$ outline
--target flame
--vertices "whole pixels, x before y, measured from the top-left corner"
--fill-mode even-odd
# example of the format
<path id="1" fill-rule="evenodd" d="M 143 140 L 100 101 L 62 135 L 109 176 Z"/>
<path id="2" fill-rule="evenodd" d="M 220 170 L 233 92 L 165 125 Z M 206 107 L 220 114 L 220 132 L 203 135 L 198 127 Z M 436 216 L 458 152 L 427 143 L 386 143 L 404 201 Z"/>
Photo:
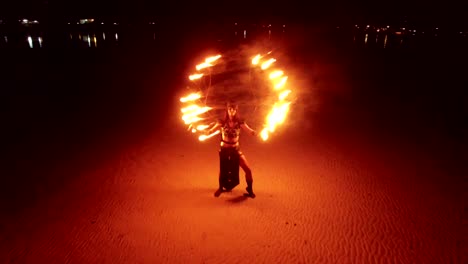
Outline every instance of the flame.
<path id="1" fill-rule="evenodd" d="M 268 114 L 266 118 L 264 127 L 260 133 L 260 137 L 265 141 L 269 138 L 269 134 L 275 131 L 277 127 L 285 121 L 288 113 L 289 112 L 290 102 L 284 101 L 292 91 L 290 90 L 282 90 L 285 86 L 289 76 L 284 76 L 284 72 L 281 70 L 274 70 L 269 73 L 269 78 L 271 79 L 274 90 L 278 92 L 277 96 L 277 100 Z M 261 69 L 264 70 L 268 69 L 277 59 L 271 58 L 261 63 Z M 252 65 L 258 65 L 262 56 L 257 54 L 252 60 Z M 272 51 L 266 53 L 269 55 Z"/>
<path id="2" fill-rule="evenodd" d="M 184 102 L 183 103 L 190 101 L 193 101 L 198 99 L 201 98 L 201 94 L 197 93 L 192 93 L 188 95 L 188 96 L 180 98 L 180 102 Z"/>
<path id="3" fill-rule="evenodd" d="M 192 116 L 190 117 L 184 117 L 182 118 L 184 122 L 186 125 L 198 122 L 199 121 L 203 120 L 204 119 L 197 116 Z"/>
<path id="4" fill-rule="evenodd" d="M 279 94 L 279 99 L 280 101 L 284 101 L 284 100 L 291 92 L 291 90 L 286 90 L 282 92 Z"/>
<path id="5" fill-rule="evenodd" d="M 199 131 L 202 131 L 209 127 L 208 125 L 199 125 L 195 128 Z"/>
<path id="6" fill-rule="evenodd" d="M 270 73 L 269 78 L 271 79 L 275 79 L 282 76 L 284 73 L 284 72 L 280 70 L 275 70 L 277 71 L 272 71 L 274 72 Z"/>
<path id="7" fill-rule="evenodd" d="M 200 114 L 202 114 L 207 112 L 213 108 L 207 107 L 200 107 L 195 105 L 195 106 L 190 108 L 190 110 L 187 110 L 187 108 L 182 109 L 183 112 L 185 109 L 185 113 L 182 117 L 182 119 L 185 123 L 186 124 L 191 124 L 204 119 L 201 118 L 197 116 Z"/>
<path id="8" fill-rule="evenodd" d="M 209 63 L 204 62 L 196 66 L 196 69 L 199 70 L 213 66 L 213 65 Z"/>
<path id="9" fill-rule="evenodd" d="M 259 54 L 255 56 L 252 60 L 252 64 L 254 65 L 258 65 L 259 62 L 261 58 L 261 55 Z"/>
<path id="10" fill-rule="evenodd" d="M 189 76 L 190 81 L 191 80 L 195 80 L 200 78 L 203 77 L 204 74 L 202 73 L 200 74 L 193 74 Z"/>
<path id="11" fill-rule="evenodd" d="M 277 102 L 275 104 L 270 112 L 267 117 L 266 122 L 265 128 L 261 131 L 261 137 L 265 142 L 268 138 L 269 133 L 271 133 L 275 131 L 276 127 L 284 122 L 286 118 L 289 108 L 290 102 Z"/>
<path id="12" fill-rule="evenodd" d="M 276 60 L 277 59 L 272 58 L 268 60 L 267 61 L 262 63 L 261 68 L 263 70 L 264 70 L 270 67 Z"/>
<path id="13" fill-rule="evenodd" d="M 198 139 L 200 140 L 198 141 L 203 141 L 212 137 L 220 133 L 219 129 L 218 131 L 217 129 L 216 131 L 208 135 L 200 135 Z"/>
<path id="14" fill-rule="evenodd" d="M 215 56 L 209 57 L 205 59 L 206 64 L 207 63 L 211 63 L 219 59 L 220 57 L 221 59 L 221 55 L 217 55 Z"/>
<path id="15" fill-rule="evenodd" d="M 187 131 L 192 131 L 190 132 L 195 133 L 203 131 L 211 126 L 200 122 L 206 118 L 199 116 L 211 110 L 213 108 L 206 106 L 202 107 L 193 102 L 203 97 L 201 93 L 192 93 L 180 98 L 180 102 L 185 103 L 180 109 L 182 113 L 182 119 L 188 127 Z M 197 70 L 199 70 L 210 67 L 214 66 L 214 64 L 222 55 L 217 55 L 215 56 L 208 57 L 201 63 L 195 66 Z M 201 78 L 205 75 L 202 73 L 197 73 L 191 75 L 188 77 L 190 81 L 196 80 Z M 208 135 L 202 135 L 198 138 L 201 141 L 205 140 L 219 133 L 219 131 Z"/>
<path id="16" fill-rule="evenodd" d="M 267 128 L 264 128 L 261 132 L 260 134 L 262 139 L 265 141 L 269 138 L 267 137 L 269 137 Z"/>
<path id="17" fill-rule="evenodd" d="M 193 105 L 190 105 L 186 107 L 181 109 L 181 112 L 184 113 L 191 111 L 193 111 L 199 107 L 199 106 L 195 104 L 191 104 Z"/>
<path id="18" fill-rule="evenodd" d="M 212 63 L 219 59 L 221 56 L 222 55 L 217 55 L 215 56 L 214 56 L 206 58 L 204 62 L 200 64 L 196 65 L 196 69 L 199 70 L 210 67 L 214 66 L 213 65 Z"/>
<path id="19" fill-rule="evenodd" d="M 285 76 L 284 77 L 283 76 L 279 82 L 275 84 L 274 88 L 277 90 L 278 90 L 284 87 L 284 85 L 285 85 L 288 78 L 289 77 Z"/>
<path id="20" fill-rule="evenodd" d="M 278 126 L 284 123 L 290 108 L 291 103 L 287 99 L 292 92 L 292 90 L 284 89 L 288 78 L 283 71 L 279 69 L 275 69 L 268 72 L 269 79 L 271 80 L 272 89 L 276 96 L 276 100 L 265 119 L 264 125 L 260 133 L 260 137 L 265 141 L 269 139 L 271 133 L 275 132 Z M 201 115 L 211 110 L 213 108 L 207 106 L 201 107 L 194 102 L 202 97 L 202 93 L 193 93 L 181 98 L 180 101 L 185 104 L 181 109 L 182 115 L 182 119 L 192 133 L 201 133 L 198 137 L 199 141 L 204 141 L 220 133 L 219 129 L 208 135 L 202 131 L 206 131 L 212 124 L 208 125 L 204 117 L 199 115 Z M 272 58 L 265 61 L 261 60 L 265 56 L 271 54 L 271 51 L 264 55 L 258 54 L 251 59 L 253 65 L 258 66 L 263 70 L 267 70 L 272 64 L 276 62 L 276 59 Z M 222 55 L 216 55 L 205 59 L 202 63 L 196 65 L 196 69 L 200 70 L 214 66 L 215 63 Z M 204 77 L 204 73 L 197 73 L 189 76 L 191 81 Z"/>

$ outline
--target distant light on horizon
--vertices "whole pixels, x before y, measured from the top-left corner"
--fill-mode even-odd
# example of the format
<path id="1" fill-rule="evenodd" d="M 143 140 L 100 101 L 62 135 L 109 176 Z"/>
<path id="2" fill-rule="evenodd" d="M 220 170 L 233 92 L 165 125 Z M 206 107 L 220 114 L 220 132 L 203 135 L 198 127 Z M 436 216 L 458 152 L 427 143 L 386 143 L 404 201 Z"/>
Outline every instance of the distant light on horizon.
<path id="1" fill-rule="evenodd" d="M 20 19 L 22 20 L 18 20 L 22 23 L 20 24 L 26 25 L 35 24 L 39 24 L 39 22 L 40 21 L 36 20 L 31 21 L 27 19 Z"/>
<path id="2" fill-rule="evenodd" d="M 94 19 L 80 19 L 79 22 L 81 24 L 87 24 L 95 22 L 94 21 Z"/>

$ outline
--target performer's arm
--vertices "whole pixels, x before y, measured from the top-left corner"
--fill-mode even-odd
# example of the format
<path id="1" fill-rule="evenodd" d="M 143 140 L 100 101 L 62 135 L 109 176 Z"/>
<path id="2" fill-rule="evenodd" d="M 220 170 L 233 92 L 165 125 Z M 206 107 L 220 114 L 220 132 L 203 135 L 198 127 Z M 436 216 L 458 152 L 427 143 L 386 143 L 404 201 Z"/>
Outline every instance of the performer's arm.
<path id="1" fill-rule="evenodd" d="M 252 135 L 255 136 L 257 135 L 257 132 L 251 128 L 245 123 L 242 123 L 241 126 L 243 129 Z"/>
<path id="2" fill-rule="evenodd" d="M 207 134 L 211 134 L 216 131 L 218 130 L 221 125 L 220 122 L 216 122 L 214 126 L 208 130 L 207 129 Z"/>

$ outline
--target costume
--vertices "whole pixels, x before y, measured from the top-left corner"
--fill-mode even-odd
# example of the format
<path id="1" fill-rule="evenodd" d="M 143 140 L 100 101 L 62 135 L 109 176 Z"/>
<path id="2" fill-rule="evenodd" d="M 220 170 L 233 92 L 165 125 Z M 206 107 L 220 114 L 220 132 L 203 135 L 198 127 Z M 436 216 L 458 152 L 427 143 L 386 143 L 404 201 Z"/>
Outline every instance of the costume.
<path id="1" fill-rule="evenodd" d="M 254 198 L 255 196 L 252 189 L 253 180 L 252 176 L 252 172 L 248 164 L 244 155 L 241 151 L 239 145 L 240 132 L 242 127 L 245 123 L 244 121 L 239 119 L 235 115 L 231 118 L 228 117 L 222 120 L 219 120 L 217 124 L 221 130 L 221 139 L 219 152 L 220 162 L 219 184 L 219 188 L 215 193 L 216 198 L 224 191 L 229 191 L 239 184 L 239 165 L 244 171 L 247 184 L 247 192 L 250 197 Z"/>

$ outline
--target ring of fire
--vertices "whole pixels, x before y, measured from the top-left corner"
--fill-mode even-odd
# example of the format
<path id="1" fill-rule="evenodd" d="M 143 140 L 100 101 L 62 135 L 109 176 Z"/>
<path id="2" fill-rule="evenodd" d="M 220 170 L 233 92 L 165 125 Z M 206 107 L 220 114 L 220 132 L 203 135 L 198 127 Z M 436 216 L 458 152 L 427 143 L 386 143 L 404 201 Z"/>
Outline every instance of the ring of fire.
<path id="1" fill-rule="evenodd" d="M 274 96 L 274 102 L 269 106 L 269 110 L 263 122 L 263 127 L 258 135 L 265 141 L 274 133 L 278 126 L 284 123 L 290 108 L 291 102 L 288 98 L 293 90 L 287 87 L 288 76 L 286 76 L 283 70 L 277 68 L 271 69 L 277 59 L 270 57 L 271 51 L 263 55 L 261 53 L 251 57 L 251 67 L 260 69 L 268 78 L 268 86 L 270 91 Z M 206 105 L 206 98 L 209 96 L 201 91 L 196 92 L 192 91 L 180 98 L 182 119 L 184 124 L 188 126 L 188 130 L 195 134 L 199 133 L 198 140 L 203 141 L 220 133 L 216 131 L 208 135 L 204 132 L 215 123 L 209 122 L 209 118 L 203 116 L 215 108 Z M 211 74 L 211 68 L 220 63 L 221 54 L 215 56 L 207 57 L 204 61 L 195 67 L 196 73 L 191 74 L 188 78 L 190 82 L 195 82 Z M 204 103 L 202 98 L 205 98 Z"/>

